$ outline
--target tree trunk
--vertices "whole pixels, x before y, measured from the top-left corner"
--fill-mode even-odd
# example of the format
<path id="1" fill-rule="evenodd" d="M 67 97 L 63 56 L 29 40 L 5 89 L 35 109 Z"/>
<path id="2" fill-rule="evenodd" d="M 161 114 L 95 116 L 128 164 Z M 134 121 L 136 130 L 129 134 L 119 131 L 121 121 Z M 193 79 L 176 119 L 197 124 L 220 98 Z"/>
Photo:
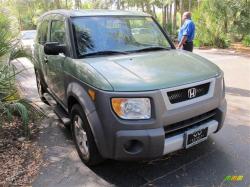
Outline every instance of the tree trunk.
<path id="1" fill-rule="evenodd" d="M 144 3 L 142 2 L 141 1 L 141 6 L 143 13 L 145 11 L 144 7 Z"/>
<path id="2" fill-rule="evenodd" d="M 227 16 L 225 16 L 224 23 L 224 32 L 225 34 L 228 33 L 228 21 Z"/>
<path id="3" fill-rule="evenodd" d="M 192 5 L 192 0 L 189 0 L 189 9 L 187 10 L 191 11 Z"/>
<path id="4" fill-rule="evenodd" d="M 152 5 L 153 9 L 153 15 L 156 20 L 157 18 L 157 16 L 154 4 Z"/>
<path id="5" fill-rule="evenodd" d="M 197 0 L 197 5 L 199 11 L 200 4 L 200 0 Z"/>
<path id="6" fill-rule="evenodd" d="M 152 14 L 152 12 L 150 4 L 147 2 L 146 3 L 146 7 L 147 11 L 146 9 L 147 13 L 149 13 L 151 16 Z"/>
<path id="7" fill-rule="evenodd" d="M 59 9 L 61 8 L 60 3 L 60 1 L 58 0 L 54 0 L 55 4 L 55 6 L 58 10 Z"/>
<path id="8" fill-rule="evenodd" d="M 120 0 L 117 0 L 117 9 L 120 10 Z"/>
<path id="9" fill-rule="evenodd" d="M 170 20 L 169 17 L 170 19 L 169 13 L 170 15 L 169 10 L 169 5 L 166 5 L 166 9 L 167 23 L 171 22 L 170 21 Z"/>
<path id="10" fill-rule="evenodd" d="M 19 28 L 21 32 L 23 30 L 22 21 L 19 10 L 18 12 L 18 19 L 20 28 Z"/>
<path id="11" fill-rule="evenodd" d="M 174 7 L 173 20 L 173 33 L 177 32 L 176 31 L 176 20 L 177 6 L 177 0 L 174 0 Z"/>
<path id="12" fill-rule="evenodd" d="M 180 2 L 179 6 L 180 4 L 180 8 L 181 20 L 181 26 L 183 23 L 182 19 L 183 11 L 183 0 L 180 0 L 179 4 Z"/>
<path id="13" fill-rule="evenodd" d="M 81 1 L 79 0 L 75 0 L 75 9 L 80 9 L 81 5 Z"/>
<path id="14" fill-rule="evenodd" d="M 166 17 L 167 11 L 166 13 L 167 9 L 167 6 L 165 5 L 163 5 L 162 14 L 162 25 L 165 31 L 166 27 L 166 21 L 167 15 Z"/>
<path id="15" fill-rule="evenodd" d="M 43 3 L 44 10 L 48 11 L 49 9 L 48 3 L 47 0 L 44 0 Z"/>
<path id="16" fill-rule="evenodd" d="M 123 1 L 121 1 L 120 5 L 123 11 L 124 9 L 125 11 L 125 2 Z"/>
<path id="17" fill-rule="evenodd" d="M 172 20 L 172 3 L 170 3 L 169 6 L 169 20 L 171 24 L 173 23 Z M 172 27 L 171 29 L 171 34 L 172 32 Z"/>

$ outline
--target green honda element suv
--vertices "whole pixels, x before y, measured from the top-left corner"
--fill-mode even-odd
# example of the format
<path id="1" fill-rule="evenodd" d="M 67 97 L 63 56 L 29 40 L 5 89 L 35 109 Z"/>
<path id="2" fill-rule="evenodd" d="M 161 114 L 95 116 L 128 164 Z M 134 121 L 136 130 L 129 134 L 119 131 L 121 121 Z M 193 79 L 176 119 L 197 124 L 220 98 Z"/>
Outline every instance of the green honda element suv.
<path id="1" fill-rule="evenodd" d="M 41 98 L 44 102 L 48 102 L 48 97 L 53 98 L 56 112 L 65 124 L 71 126 L 72 136 L 81 160 L 88 165 L 98 164 L 105 159 L 127 160 L 152 159 L 184 148 L 188 148 L 207 139 L 210 134 L 218 132 L 223 124 L 226 111 L 225 89 L 223 73 L 217 66 L 205 59 L 195 54 L 181 50 L 176 50 L 168 35 L 150 15 L 142 13 L 126 11 L 94 10 L 55 10 L 46 13 L 39 18 L 37 36 L 34 46 L 34 65 L 37 81 L 38 90 Z"/>

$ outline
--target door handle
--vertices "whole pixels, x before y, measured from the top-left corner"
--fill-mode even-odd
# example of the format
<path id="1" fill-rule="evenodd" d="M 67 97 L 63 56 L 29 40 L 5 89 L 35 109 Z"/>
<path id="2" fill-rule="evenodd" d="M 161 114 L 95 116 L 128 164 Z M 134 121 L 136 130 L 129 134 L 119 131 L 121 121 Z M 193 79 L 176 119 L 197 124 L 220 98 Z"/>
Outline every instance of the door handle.
<path id="1" fill-rule="evenodd" d="M 47 65 L 48 61 L 48 58 L 46 57 L 44 57 L 44 61 Z"/>

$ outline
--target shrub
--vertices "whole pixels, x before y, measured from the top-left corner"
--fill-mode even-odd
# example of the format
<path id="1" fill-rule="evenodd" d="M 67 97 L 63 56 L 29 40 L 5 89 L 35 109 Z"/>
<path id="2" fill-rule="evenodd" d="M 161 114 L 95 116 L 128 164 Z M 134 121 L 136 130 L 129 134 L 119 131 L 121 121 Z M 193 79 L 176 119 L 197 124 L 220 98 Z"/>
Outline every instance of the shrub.
<path id="1" fill-rule="evenodd" d="M 248 35 L 244 37 L 242 42 L 244 46 L 250 47 L 250 35 Z"/>
<path id="2" fill-rule="evenodd" d="M 0 124 L 0 128 L 2 123 L 6 120 L 11 121 L 14 115 L 20 115 L 23 124 L 24 134 L 25 136 L 29 136 L 29 131 L 28 124 L 29 118 L 27 106 L 28 102 L 24 100 L 20 99 L 17 91 L 15 81 L 16 75 L 21 72 L 16 72 L 14 68 L 9 62 L 14 59 L 22 56 L 26 56 L 26 53 L 21 49 L 17 49 L 18 44 L 15 40 L 11 39 L 14 38 L 10 23 L 11 21 L 4 10 L 0 9 L 0 29 L 1 27 L 0 34 L 0 119 L 1 117 Z"/>
<path id="3" fill-rule="evenodd" d="M 224 21 L 224 16 L 225 12 L 219 10 L 224 10 L 226 5 L 222 3 L 215 0 L 210 0 L 212 1 L 202 1 L 200 8 L 195 10 L 193 13 L 193 19 L 196 25 L 196 33 L 194 43 L 194 45 L 198 47 L 203 46 L 208 46 L 212 47 L 225 48 L 229 47 L 230 43 L 229 37 L 225 32 Z"/>
<path id="4" fill-rule="evenodd" d="M 23 124 L 24 134 L 25 136 L 29 136 L 29 130 L 28 125 L 29 119 L 28 110 L 26 106 L 28 103 L 27 101 L 20 99 L 20 98 L 16 89 L 15 84 L 15 77 L 17 73 L 15 72 L 13 67 L 9 64 L 5 64 L 5 62 L 0 62 L 0 117 L 1 119 L 5 119 L 8 121 L 12 121 L 14 115 L 19 115 L 21 118 Z M 5 120 L 1 120 L 0 123 L 1 127 L 1 123 Z"/>

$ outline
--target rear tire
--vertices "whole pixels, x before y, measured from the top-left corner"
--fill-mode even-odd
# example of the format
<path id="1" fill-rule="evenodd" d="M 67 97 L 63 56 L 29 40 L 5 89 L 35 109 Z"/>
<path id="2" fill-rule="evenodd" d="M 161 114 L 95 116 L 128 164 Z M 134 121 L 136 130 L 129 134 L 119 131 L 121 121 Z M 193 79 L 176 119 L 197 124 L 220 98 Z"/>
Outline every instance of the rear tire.
<path id="1" fill-rule="evenodd" d="M 44 101 L 44 103 L 49 105 L 48 101 L 44 98 L 43 94 L 46 93 L 46 89 L 43 85 L 41 77 L 39 72 L 37 71 L 35 71 L 36 79 L 38 93 L 40 98 L 43 103 Z"/>
<path id="2" fill-rule="evenodd" d="M 82 108 L 79 104 L 75 104 L 72 108 L 71 113 L 71 129 L 73 137 L 73 139 L 75 143 L 77 151 L 81 159 L 86 165 L 91 166 L 96 165 L 100 163 L 104 160 L 100 154 L 95 142 L 93 134 L 89 124 L 84 114 L 84 112 Z"/>

